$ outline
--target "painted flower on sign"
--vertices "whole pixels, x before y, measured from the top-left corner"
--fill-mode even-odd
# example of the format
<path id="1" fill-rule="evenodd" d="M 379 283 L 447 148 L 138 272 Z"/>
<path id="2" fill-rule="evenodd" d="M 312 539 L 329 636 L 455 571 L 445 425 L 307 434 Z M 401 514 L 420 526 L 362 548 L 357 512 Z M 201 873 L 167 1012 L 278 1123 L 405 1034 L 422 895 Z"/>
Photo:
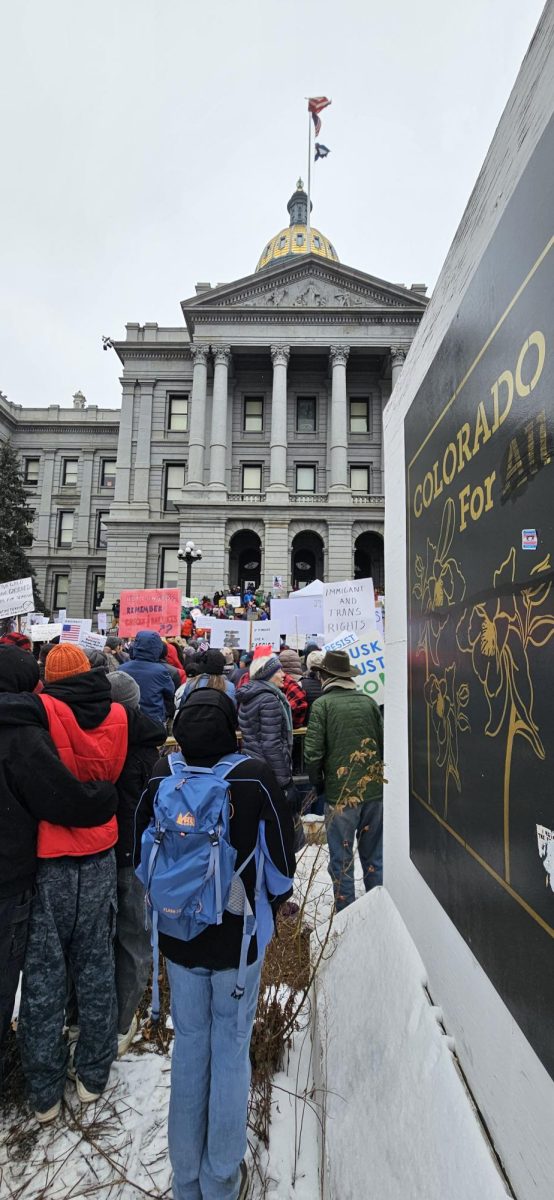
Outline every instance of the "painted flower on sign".
<path id="1" fill-rule="evenodd" d="M 545 759 L 545 751 L 533 713 L 534 693 L 529 660 L 529 647 L 543 648 L 554 634 L 554 614 L 539 612 L 550 595 L 552 587 L 552 573 L 549 555 L 530 572 L 538 578 L 520 592 L 515 585 L 516 552 L 513 546 L 508 556 L 493 574 L 493 594 L 464 611 L 457 625 L 456 637 L 459 650 L 471 656 L 473 670 L 482 686 L 488 708 L 485 735 L 496 738 L 507 723 L 507 741 L 504 772 L 504 841 L 505 879 L 510 881 L 509 823 L 510 783 L 513 747 L 516 736 L 521 736 L 530 744 L 537 757 Z"/>
<path id="2" fill-rule="evenodd" d="M 448 808 L 448 785 L 451 776 L 454 780 L 457 790 L 461 793 L 461 782 L 458 764 L 459 749 L 458 744 L 458 733 L 470 731 L 470 726 L 467 716 L 462 710 L 467 707 L 469 699 L 469 688 L 467 684 L 462 684 L 456 689 L 456 666 L 453 664 L 446 668 L 442 677 L 432 673 L 426 681 L 424 688 L 424 697 L 429 710 L 437 744 L 436 764 L 445 770 L 444 813 L 446 817 Z"/>
<path id="3" fill-rule="evenodd" d="M 436 545 L 428 539 L 425 565 L 420 555 L 416 555 L 415 568 L 416 581 L 412 590 L 415 597 L 420 601 L 421 611 L 425 617 L 417 650 L 425 652 L 435 666 L 439 667 L 438 646 L 441 633 L 448 621 L 448 609 L 464 600 L 466 584 L 457 562 L 450 552 L 455 529 L 455 506 L 452 499 L 448 499 L 444 506 L 438 541 Z"/>

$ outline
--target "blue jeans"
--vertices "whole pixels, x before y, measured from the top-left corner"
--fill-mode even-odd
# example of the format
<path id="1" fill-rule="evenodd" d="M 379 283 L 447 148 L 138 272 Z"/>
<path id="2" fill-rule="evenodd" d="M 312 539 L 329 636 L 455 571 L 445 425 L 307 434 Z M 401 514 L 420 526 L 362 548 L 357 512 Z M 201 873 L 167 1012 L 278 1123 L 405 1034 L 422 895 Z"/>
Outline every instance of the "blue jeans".
<path id="1" fill-rule="evenodd" d="M 245 1037 L 237 1038 L 238 1001 L 232 997 L 237 977 L 237 970 L 213 971 L 201 968 L 188 968 L 167 962 L 171 993 L 171 1013 L 175 1036 L 172 1058 L 168 1137 L 170 1158 L 173 1169 L 173 1200 L 237 1200 L 240 1184 L 240 1165 L 247 1148 L 246 1125 L 250 1078 L 249 1048 L 258 995 L 262 963 L 261 959 L 247 968 L 246 993 L 247 1015 Z"/>
<path id="2" fill-rule="evenodd" d="M 340 910 L 355 902 L 354 868 L 354 842 L 356 838 L 363 874 L 364 884 L 366 892 L 382 884 L 383 872 L 383 804 L 381 800 L 369 800 L 360 805 L 337 811 L 334 806 L 325 803 L 325 822 L 329 851 L 329 873 L 333 882 L 336 911 Z"/>

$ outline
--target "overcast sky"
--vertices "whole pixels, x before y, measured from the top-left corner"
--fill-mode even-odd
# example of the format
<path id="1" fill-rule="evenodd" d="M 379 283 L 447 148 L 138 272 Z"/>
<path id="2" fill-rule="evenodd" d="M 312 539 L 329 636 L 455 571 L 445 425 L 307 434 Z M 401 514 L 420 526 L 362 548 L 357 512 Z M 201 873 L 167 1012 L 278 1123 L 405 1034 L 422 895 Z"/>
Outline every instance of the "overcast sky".
<path id="1" fill-rule="evenodd" d="M 73 392 L 81 387 L 90 403 L 119 407 L 118 359 L 101 349 L 101 334 L 122 338 L 126 321 L 181 325 L 179 301 L 193 294 L 196 281 L 230 281 L 252 272 L 266 240 L 288 222 L 286 203 L 300 174 L 307 178 L 307 96 L 325 94 L 334 102 L 324 113 L 321 137 L 332 153 L 314 169 L 313 223 L 332 239 L 342 262 L 393 282 L 434 284 L 541 12 L 542 0 L 332 0 L 85 0 L 13 0 L 3 6 L 0 105 L 2 184 L 0 195 L 0 388 L 15 404 L 71 406 Z"/>

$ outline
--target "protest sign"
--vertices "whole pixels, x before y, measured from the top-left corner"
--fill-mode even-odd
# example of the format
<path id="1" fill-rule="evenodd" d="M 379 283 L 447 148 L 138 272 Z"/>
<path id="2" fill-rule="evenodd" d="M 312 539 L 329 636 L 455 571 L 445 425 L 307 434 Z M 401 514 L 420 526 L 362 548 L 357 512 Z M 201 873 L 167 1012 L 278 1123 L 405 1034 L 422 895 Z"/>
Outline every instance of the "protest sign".
<path id="1" fill-rule="evenodd" d="M 195 623 L 203 617 L 202 611 L 196 607 L 191 610 L 190 616 L 194 619 Z"/>
<path id="2" fill-rule="evenodd" d="M 92 625 L 91 619 L 70 619 L 60 624 L 61 628 L 60 641 L 81 644 L 81 638 L 84 633 L 90 633 Z"/>
<path id="3" fill-rule="evenodd" d="M 21 624 L 21 628 L 23 632 L 27 632 L 31 627 L 40 624 L 48 623 L 48 617 L 42 613 L 31 612 L 27 613 Z"/>
<path id="4" fill-rule="evenodd" d="M 283 584 L 283 576 L 279 575 L 275 575 L 277 576 L 273 576 L 272 583 L 272 588 L 276 590 L 282 590 L 284 585 Z"/>
<path id="5" fill-rule="evenodd" d="M 56 617 L 57 622 L 63 624 L 67 619 L 67 609 L 63 608 L 58 610 Z"/>
<path id="6" fill-rule="evenodd" d="M 30 638 L 32 642 L 46 641 L 50 641 L 55 637 L 60 636 L 62 632 L 62 625 L 58 623 L 41 622 L 33 625 L 28 629 L 27 634 Z"/>
<path id="7" fill-rule="evenodd" d="M 10 581 L 0 584 L 0 619 L 26 614 L 32 611 L 34 606 L 32 579 L 29 577 Z"/>
<path id="8" fill-rule="evenodd" d="M 99 633 L 95 633 L 90 631 L 82 630 L 78 643 L 84 651 L 91 650 L 103 650 L 106 642 L 106 637 Z"/>
<path id="9" fill-rule="evenodd" d="M 140 631 L 154 631 L 163 636 L 179 636 L 181 627 L 181 591 L 177 588 L 169 589 L 146 589 L 121 591 L 120 598 L 119 634 L 124 637 L 133 637 Z"/>
<path id="10" fill-rule="evenodd" d="M 224 646 L 230 646 L 232 650 L 247 650 L 250 637 L 250 625 L 245 621 L 215 621 L 204 618 L 203 624 L 210 632 L 210 645 L 213 650 L 222 650 Z"/>
<path id="11" fill-rule="evenodd" d="M 330 651 L 345 650 L 351 645 L 358 641 L 358 635 L 352 632 L 345 631 L 332 641 L 324 645 L 323 648 L 324 652 Z"/>
<path id="12" fill-rule="evenodd" d="M 280 635 L 279 622 L 270 620 L 268 621 L 258 621 L 249 624 L 250 641 L 249 648 L 253 650 L 260 645 L 271 645 L 273 649 L 279 650 L 280 646 Z"/>
<path id="13" fill-rule="evenodd" d="M 271 620 L 277 620 L 282 632 L 298 634 L 324 633 L 323 616 L 323 596 L 319 595 L 304 596 L 303 594 L 295 593 L 287 599 L 274 599 L 270 600 L 271 612 Z"/>
<path id="14" fill-rule="evenodd" d="M 373 583 L 370 578 L 356 580 L 336 582 L 324 585 L 323 607 L 324 617 L 324 628 L 326 637 L 330 640 L 347 629 L 357 633 L 367 626 L 374 628 L 375 620 L 375 605 Z"/>
<path id="15" fill-rule="evenodd" d="M 346 647 L 347 652 L 354 665 L 360 670 L 360 674 L 355 680 L 357 687 L 371 697 L 379 705 L 383 705 L 385 701 L 385 649 L 384 642 L 373 626 L 368 625 L 358 631 L 358 642 Z"/>
<path id="16" fill-rule="evenodd" d="M 97 624 L 98 632 L 106 634 L 107 632 L 107 622 L 108 614 L 104 612 L 99 612 L 97 615 Z"/>
<path id="17" fill-rule="evenodd" d="M 235 609 L 241 607 L 241 600 L 240 596 L 228 595 L 224 601 L 219 600 L 220 605 L 224 606 L 229 606 L 235 608 Z"/>

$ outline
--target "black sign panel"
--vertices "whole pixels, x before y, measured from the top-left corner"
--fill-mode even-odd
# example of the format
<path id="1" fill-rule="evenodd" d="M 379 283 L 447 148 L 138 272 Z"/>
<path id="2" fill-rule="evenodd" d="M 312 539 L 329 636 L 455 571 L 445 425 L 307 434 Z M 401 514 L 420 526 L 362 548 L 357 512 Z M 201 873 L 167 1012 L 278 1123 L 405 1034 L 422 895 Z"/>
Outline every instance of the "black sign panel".
<path id="1" fill-rule="evenodd" d="M 554 125 L 551 121 L 514 193 L 405 422 L 408 542 L 410 831 L 411 858 L 471 948 L 548 1071 L 554 1076 Z"/>

